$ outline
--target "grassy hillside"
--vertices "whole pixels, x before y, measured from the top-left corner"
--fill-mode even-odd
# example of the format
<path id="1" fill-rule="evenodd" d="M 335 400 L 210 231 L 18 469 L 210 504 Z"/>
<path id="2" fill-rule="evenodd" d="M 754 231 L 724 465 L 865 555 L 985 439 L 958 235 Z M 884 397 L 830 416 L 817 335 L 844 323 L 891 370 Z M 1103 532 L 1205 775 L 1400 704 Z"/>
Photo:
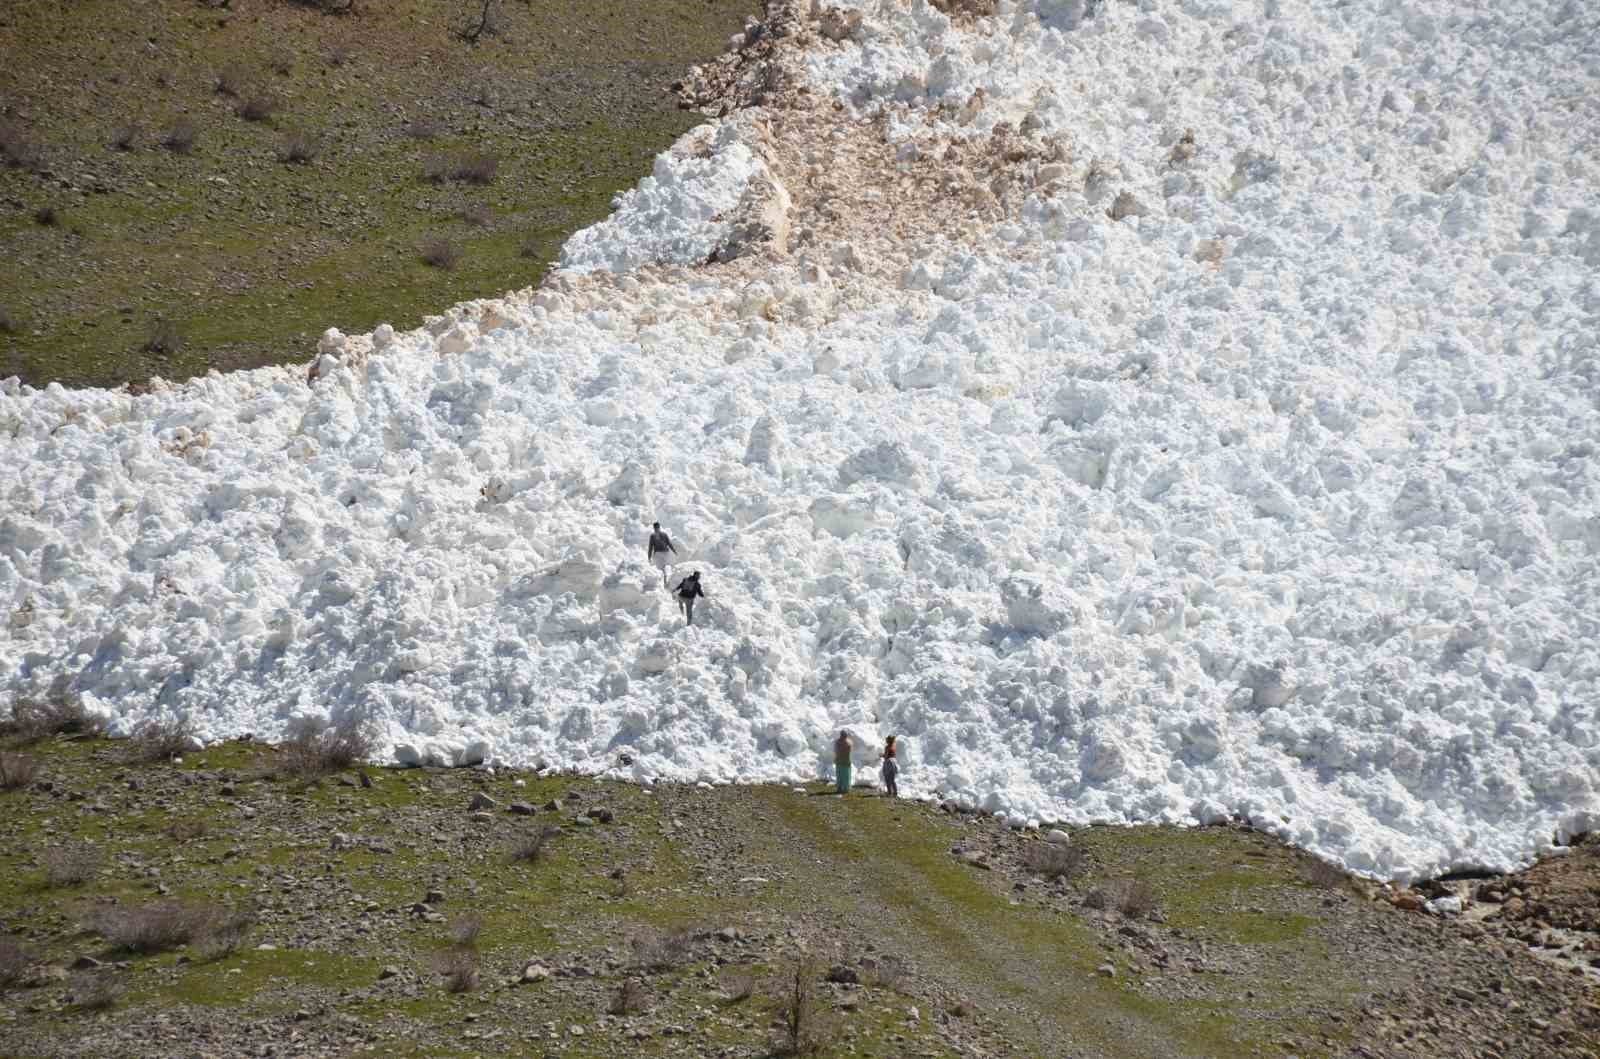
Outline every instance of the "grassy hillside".
<path id="1" fill-rule="evenodd" d="M 649 158 L 699 118 L 679 111 L 665 88 L 691 64 L 714 57 L 757 5 L 754 0 L 658 0 L 573 4 L 528 0 L 492 0 L 490 29 L 468 42 L 483 0 L 357 0 L 351 13 L 330 14 L 313 0 L 15 0 L 0 11 L 0 242 L 8 260 L 0 275 L 0 375 L 18 373 L 29 383 L 103 384 L 308 359 L 323 327 L 363 332 L 384 319 L 402 328 L 458 300 L 535 283 L 569 232 L 605 215 L 612 196 L 646 171 Z"/>

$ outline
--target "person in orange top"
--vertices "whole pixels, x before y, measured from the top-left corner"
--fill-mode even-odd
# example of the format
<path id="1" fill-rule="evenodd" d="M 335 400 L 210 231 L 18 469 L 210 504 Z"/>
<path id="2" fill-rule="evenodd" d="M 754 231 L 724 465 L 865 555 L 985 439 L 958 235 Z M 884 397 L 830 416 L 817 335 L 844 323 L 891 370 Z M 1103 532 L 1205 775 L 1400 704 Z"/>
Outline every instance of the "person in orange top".
<path id="1" fill-rule="evenodd" d="M 885 748 L 880 752 L 881 766 L 881 774 L 888 798 L 897 798 L 898 794 L 897 785 L 896 736 L 890 734 L 886 739 Z"/>

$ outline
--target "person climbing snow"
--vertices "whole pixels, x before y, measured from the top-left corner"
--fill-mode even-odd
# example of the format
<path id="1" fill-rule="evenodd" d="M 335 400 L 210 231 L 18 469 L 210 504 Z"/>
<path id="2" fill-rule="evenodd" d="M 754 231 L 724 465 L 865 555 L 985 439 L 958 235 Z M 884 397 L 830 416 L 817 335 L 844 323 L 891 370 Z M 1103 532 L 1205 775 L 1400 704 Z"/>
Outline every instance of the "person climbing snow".
<path id="1" fill-rule="evenodd" d="M 834 744 L 834 750 L 836 777 L 836 792 L 841 795 L 846 794 L 851 784 L 853 743 L 846 731 L 842 730 Z"/>
<path id="2" fill-rule="evenodd" d="M 662 572 L 664 588 L 668 583 L 671 561 L 667 557 L 669 553 L 676 555 L 676 550 L 667 534 L 662 530 L 659 521 L 652 524 L 653 530 L 649 538 L 647 549 L 647 559 Z"/>
<path id="3" fill-rule="evenodd" d="M 704 598 L 705 594 L 701 588 L 699 571 L 695 571 L 681 581 L 676 589 L 676 595 L 680 609 L 684 614 L 687 625 L 692 625 L 692 615 L 695 598 Z"/>
<path id="4" fill-rule="evenodd" d="M 888 735 L 885 745 L 879 756 L 882 761 L 881 770 L 881 776 L 884 783 L 887 796 L 891 798 L 898 798 L 897 780 L 898 768 L 896 760 L 896 735 Z"/>

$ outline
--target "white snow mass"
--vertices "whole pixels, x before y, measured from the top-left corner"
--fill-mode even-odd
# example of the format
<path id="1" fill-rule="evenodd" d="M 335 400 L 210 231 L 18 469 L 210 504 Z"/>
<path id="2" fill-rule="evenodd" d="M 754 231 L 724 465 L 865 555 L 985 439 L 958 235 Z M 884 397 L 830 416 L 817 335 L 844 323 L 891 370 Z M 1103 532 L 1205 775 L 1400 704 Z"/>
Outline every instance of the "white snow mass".
<path id="1" fill-rule="evenodd" d="M 279 735 L 297 718 L 369 720 L 399 762 L 554 764 L 636 780 L 799 780 L 825 775 L 837 730 L 851 729 L 864 768 L 888 732 L 901 735 L 901 785 L 1030 821 L 1203 822 L 1236 815 L 1359 872 L 1405 880 L 1463 866 L 1510 869 L 1600 818 L 1600 9 L 1582 2 L 1001 0 L 993 17 L 952 19 L 921 0 L 871 0 L 802 10 L 764 62 L 730 55 L 720 68 L 771 95 L 687 136 L 604 222 L 573 237 L 543 288 L 455 307 L 414 332 L 324 337 L 313 367 L 220 374 L 143 393 L 0 385 L 0 682 L 14 696 L 69 687 L 126 733 L 153 717 L 189 716 L 203 739 Z M 659 519 L 708 593 L 686 629 L 644 547 Z M 878 150 L 881 168 L 847 169 Z"/>

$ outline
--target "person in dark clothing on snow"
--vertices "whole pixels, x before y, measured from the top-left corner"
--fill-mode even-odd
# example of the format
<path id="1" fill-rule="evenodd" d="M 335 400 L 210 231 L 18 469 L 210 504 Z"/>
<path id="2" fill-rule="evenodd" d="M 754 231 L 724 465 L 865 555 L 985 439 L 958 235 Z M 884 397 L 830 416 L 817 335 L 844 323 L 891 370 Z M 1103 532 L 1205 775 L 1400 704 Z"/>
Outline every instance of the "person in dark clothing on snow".
<path id="1" fill-rule="evenodd" d="M 680 582 L 676 589 L 676 596 L 681 610 L 685 616 L 687 624 L 692 625 L 692 615 L 695 598 L 704 598 L 705 594 L 701 588 L 699 571 L 695 571 Z"/>
<path id="2" fill-rule="evenodd" d="M 655 522 L 647 545 L 647 558 L 658 569 L 662 571 L 664 588 L 670 580 L 668 570 L 671 564 L 668 554 L 677 555 L 676 550 L 669 537 L 661 528 L 659 522 Z"/>

